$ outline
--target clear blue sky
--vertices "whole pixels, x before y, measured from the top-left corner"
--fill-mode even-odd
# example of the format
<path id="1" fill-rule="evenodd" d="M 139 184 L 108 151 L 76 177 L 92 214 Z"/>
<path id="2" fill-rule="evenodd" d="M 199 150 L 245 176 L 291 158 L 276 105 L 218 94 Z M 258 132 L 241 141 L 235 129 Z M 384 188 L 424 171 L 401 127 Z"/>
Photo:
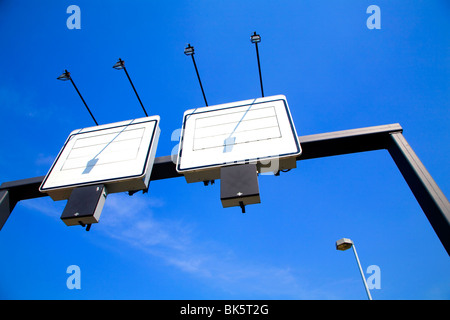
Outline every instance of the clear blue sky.
<path id="1" fill-rule="evenodd" d="M 191 60 L 182 53 L 188 42 L 196 48 L 196 59 L 209 105 L 260 97 L 260 90 L 255 50 L 248 37 L 254 30 L 261 34 L 260 54 L 265 95 L 286 94 L 299 136 L 394 123 L 404 127 L 404 135 L 447 197 L 450 193 L 449 147 L 450 143 L 450 4 L 444 0 L 414 1 L 260 1 L 22 1 L 0 0 L 1 66 L 0 77 L 0 182 L 45 175 L 71 131 L 94 124 L 71 84 L 55 80 L 67 68 L 100 124 L 142 117 L 143 112 L 123 72 L 111 68 L 120 56 L 124 60 L 147 111 L 161 117 L 161 135 L 156 156 L 169 155 L 178 142 L 171 140 L 172 132 L 181 126 L 183 111 L 205 105 Z M 366 299 L 365 293 L 352 251 L 336 252 L 335 241 L 346 236 L 356 243 L 363 269 L 375 264 L 381 269 L 381 289 L 372 289 L 373 299 L 450 299 L 449 257 L 386 150 L 298 162 L 298 168 L 280 176 L 260 176 L 261 204 L 249 206 L 244 216 L 238 208 L 221 208 L 219 183 L 205 188 L 202 183 L 188 184 L 181 178 L 151 182 L 148 194 L 110 194 L 99 222 L 88 233 L 80 227 L 68 227 L 59 219 L 66 201 L 53 202 L 49 197 L 19 202 L 0 234 L 0 299 Z M 68 30 L 66 8 L 73 3 L 81 8 L 81 30 Z M 366 8 L 373 3 L 381 8 L 381 30 L 368 30 Z M 66 267 L 77 264 L 81 270 L 81 290 L 68 290 Z"/>

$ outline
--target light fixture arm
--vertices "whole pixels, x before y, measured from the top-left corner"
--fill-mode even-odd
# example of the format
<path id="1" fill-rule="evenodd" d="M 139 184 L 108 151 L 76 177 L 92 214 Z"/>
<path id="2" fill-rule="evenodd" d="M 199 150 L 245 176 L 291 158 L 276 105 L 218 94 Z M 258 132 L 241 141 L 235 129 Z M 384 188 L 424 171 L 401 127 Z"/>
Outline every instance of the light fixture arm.
<path id="1" fill-rule="evenodd" d="M 90 110 L 81 94 L 75 84 L 71 77 L 70 76 L 70 80 L 80 97 L 88 111 L 94 121 L 97 126 L 98 124 L 98 123 Z"/>
<path id="2" fill-rule="evenodd" d="M 207 100 L 205 94 L 200 77 L 197 66 L 195 61 L 194 54 L 195 52 L 194 47 L 189 44 L 185 47 L 184 52 L 184 54 L 188 56 L 191 56 L 194 66 L 197 76 L 200 86 L 205 103 L 206 106 L 208 106 Z"/>
<path id="3" fill-rule="evenodd" d="M 123 61 L 120 57 L 118 61 L 113 67 L 114 69 L 118 70 L 122 69 L 124 70 L 129 81 L 134 91 L 143 110 L 147 118 L 148 116 L 148 114 L 141 100 L 133 83 L 129 75 L 125 66 L 125 61 Z"/>
<path id="4" fill-rule="evenodd" d="M 255 43 L 256 52 L 257 56 L 258 67 L 259 73 L 260 82 L 261 92 L 262 97 L 264 97 L 264 93 L 263 86 L 262 76 L 260 62 L 258 46 L 258 43 Z"/>
<path id="5" fill-rule="evenodd" d="M 123 68 L 126 74 L 133 89 L 144 112 L 146 116 L 147 118 L 148 116 L 148 114 L 140 98 L 130 77 L 125 66 L 123 66 Z"/>
<path id="6" fill-rule="evenodd" d="M 94 121 L 97 126 L 98 124 L 98 123 L 93 115 L 84 99 L 79 91 L 72 78 L 70 74 L 71 73 L 67 71 L 69 70 L 65 70 L 63 74 L 59 77 L 56 79 L 64 81 L 70 80 L 75 89 L 80 97 L 86 108 Z"/>
<path id="7" fill-rule="evenodd" d="M 259 53 L 258 46 L 258 42 L 262 41 L 260 35 L 256 34 L 256 30 L 253 35 L 251 37 L 251 42 L 255 44 L 257 59 L 259 74 L 260 81 L 261 93 L 262 97 L 264 97 L 263 83 L 262 79 L 262 75 L 261 70 Z"/>
<path id="8" fill-rule="evenodd" d="M 198 79 L 202 93 L 205 103 L 206 106 L 208 106 L 207 100 L 205 94 L 202 84 L 197 67 L 194 57 L 193 53 L 192 56 L 191 54 L 192 59 L 195 69 Z"/>

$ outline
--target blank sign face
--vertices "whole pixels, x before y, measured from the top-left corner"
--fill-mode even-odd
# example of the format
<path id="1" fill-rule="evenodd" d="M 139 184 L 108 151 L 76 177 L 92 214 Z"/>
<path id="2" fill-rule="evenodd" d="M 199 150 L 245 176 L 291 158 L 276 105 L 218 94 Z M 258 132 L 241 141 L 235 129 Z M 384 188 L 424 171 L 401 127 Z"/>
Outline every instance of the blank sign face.
<path id="1" fill-rule="evenodd" d="M 285 96 L 275 96 L 189 110 L 184 113 L 183 126 L 183 132 L 180 144 L 177 167 L 178 172 L 184 173 L 194 170 L 198 170 L 231 164 L 274 158 L 298 156 L 301 150 Z"/>
<path id="2" fill-rule="evenodd" d="M 71 133 L 57 158 L 41 186 L 40 191 L 50 193 L 54 190 L 72 188 L 88 184 L 101 183 L 109 184 L 114 183 L 114 188 L 107 192 L 114 192 L 114 189 L 123 191 L 131 186 L 131 190 L 139 186 L 146 187 L 153 163 L 159 136 L 159 116 L 154 116 L 76 130 Z M 143 182 L 141 183 L 129 183 L 134 180 Z M 120 183 L 121 180 L 123 187 L 119 187 Z"/>
<path id="3" fill-rule="evenodd" d="M 193 141 L 193 150 L 196 151 L 212 148 L 224 148 L 225 153 L 232 152 L 235 145 L 240 144 L 272 139 L 281 138 L 281 131 L 274 106 L 248 108 L 244 106 L 230 112 L 223 111 L 197 118 L 195 122 Z"/>

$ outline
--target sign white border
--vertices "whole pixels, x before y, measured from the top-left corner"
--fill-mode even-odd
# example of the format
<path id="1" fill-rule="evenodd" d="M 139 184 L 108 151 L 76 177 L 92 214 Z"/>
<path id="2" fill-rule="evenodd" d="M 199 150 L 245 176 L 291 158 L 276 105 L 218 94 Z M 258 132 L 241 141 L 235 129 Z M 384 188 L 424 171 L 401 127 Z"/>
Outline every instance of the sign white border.
<path id="1" fill-rule="evenodd" d="M 49 171 L 42 183 L 39 189 L 42 192 L 47 193 L 55 200 L 67 199 L 73 188 L 82 186 L 102 183 L 106 185 L 109 193 L 145 189 L 148 185 L 157 147 L 160 131 L 159 126 L 160 116 L 151 116 L 142 118 L 75 130 L 71 132 Z M 133 131 L 138 132 L 140 141 L 135 158 L 131 161 L 134 167 L 127 161 L 126 152 L 121 152 L 117 153 L 118 158 L 125 156 L 123 164 L 113 166 L 115 170 L 111 172 L 111 165 L 109 169 L 107 163 L 104 167 L 103 172 L 92 177 L 88 174 L 84 177 L 80 177 L 80 169 L 74 170 L 74 174 L 61 174 L 68 162 L 67 160 L 75 144 L 81 142 L 85 138 L 95 139 L 103 135 L 114 137 L 120 137 L 121 132 L 128 134 Z M 118 142 L 125 146 L 127 142 Z M 91 166 L 95 168 L 95 162 Z M 87 164 L 85 171 L 89 169 Z"/>
<path id="2" fill-rule="evenodd" d="M 179 145 L 177 165 L 176 169 L 178 173 L 186 174 L 190 172 L 220 167 L 225 165 L 254 162 L 262 162 L 269 159 L 280 159 L 293 157 L 297 157 L 302 152 L 290 111 L 284 94 L 267 97 L 236 102 L 187 110 L 184 114 L 182 132 Z M 209 156 L 207 147 L 202 150 L 194 145 L 195 141 L 195 125 L 192 121 L 207 117 L 208 113 L 212 112 L 216 115 L 229 114 L 232 112 L 246 112 L 260 108 L 267 108 L 272 107 L 277 110 L 276 115 L 281 132 L 280 139 L 272 139 L 269 147 L 273 149 L 268 151 L 268 140 L 263 139 L 259 142 L 243 143 L 241 147 L 243 157 L 235 158 L 237 153 L 228 157 L 225 151 L 217 158 L 218 152 L 216 152 L 216 157 Z M 252 143 L 256 147 L 252 149 L 253 156 L 246 156 L 250 153 L 244 149 L 249 147 Z M 224 149 L 225 145 L 215 147 Z M 185 130 L 188 124 L 190 130 Z M 211 122 L 212 127 L 215 122 Z M 233 145 L 234 149 L 238 145 Z M 215 148 L 213 144 L 211 148 Z"/>

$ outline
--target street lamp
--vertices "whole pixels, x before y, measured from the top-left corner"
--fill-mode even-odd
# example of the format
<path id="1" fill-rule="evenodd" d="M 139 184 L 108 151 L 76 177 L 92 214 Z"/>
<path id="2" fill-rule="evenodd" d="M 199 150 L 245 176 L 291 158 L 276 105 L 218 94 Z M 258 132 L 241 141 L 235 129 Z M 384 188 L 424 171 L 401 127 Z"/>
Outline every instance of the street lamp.
<path id="1" fill-rule="evenodd" d="M 261 42 L 261 36 L 255 32 L 251 35 L 251 42 L 255 44 L 257 57 L 258 66 L 260 81 L 261 91 L 262 97 L 264 97 L 264 93 L 263 86 L 261 70 L 260 63 L 259 52 L 258 47 L 258 43 Z"/>
<path id="2" fill-rule="evenodd" d="M 76 90 L 84 104 L 87 109 L 89 113 L 93 119 L 96 125 L 98 125 L 98 124 L 92 113 L 86 103 L 84 99 L 76 86 L 70 74 L 66 69 L 63 74 L 58 77 L 57 76 L 57 80 L 66 81 L 70 80 L 72 84 Z"/>
<path id="3" fill-rule="evenodd" d="M 148 118 L 148 115 L 138 94 L 130 77 L 125 66 L 125 61 L 120 58 L 119 59 L 114 65 L 113 68 L 117 70 L 124 70 L 135 93 L 138 99 L 145 114 Z"/>
<path id="4" fill-rule="evenodd" d="M 361 275 L 365 288 L 367 295 L 369 300 L 372 300 L 372 298 L 369 290 L 367 284 L 361 265 L 357 254 L 355 246 L 352 240 L 351 240 L 347 238 L 343 238 L 337 241 L 336 242 L 336 249 L 342 251 L 348 250 L 351 246 L 353 249 L 353 251 L 356 258 L 357 262 Z"/>
<path id="5" fill-rule="evenodd" d="M 209 106 L 208 105 L 204 91 L 201 80 L 199 74 L 196 64 L 194 56 L 194 47 L 189 44 L 185 47 L 184 52 L 184 54 L 188 56 L 191 56 L 195 69 L 198 79 L 201 89 L 205 103 L 206 106 Z"/>

